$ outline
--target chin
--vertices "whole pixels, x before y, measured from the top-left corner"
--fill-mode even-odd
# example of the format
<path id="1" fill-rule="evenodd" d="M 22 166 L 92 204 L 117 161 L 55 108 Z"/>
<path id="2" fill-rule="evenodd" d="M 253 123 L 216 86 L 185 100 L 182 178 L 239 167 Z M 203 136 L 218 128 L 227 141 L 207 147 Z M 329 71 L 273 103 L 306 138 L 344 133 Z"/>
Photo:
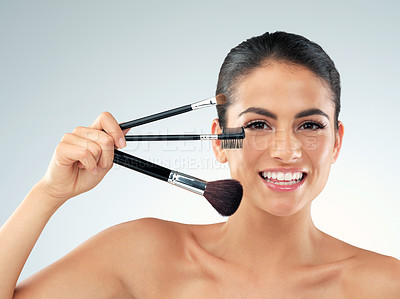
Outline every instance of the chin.
<path id="1" fill-rule="evenodd" d="M 285 204 L 284 199 L 280 198 L 280 199 L 273 200 L 269 202 L 265 202 L 263 203 L 261 208 L 266 212 L 272 215 L 279 217 L 288 217 L 296 214 L 300 211 L 304 209 L 304 204 L 297 202 L 299 203 L 294 203 L 292 199 L 288 199 L 286 203 Z"/>
<path id="2" fill-rule="evenodd" d="M 266 212 L 272 215 L 279 217 L 288 217 L 296 214 L 299 210 L 296 210 L 289 207 L 280 207 L 278 208 L 277 208 L 266 210 Z"/>

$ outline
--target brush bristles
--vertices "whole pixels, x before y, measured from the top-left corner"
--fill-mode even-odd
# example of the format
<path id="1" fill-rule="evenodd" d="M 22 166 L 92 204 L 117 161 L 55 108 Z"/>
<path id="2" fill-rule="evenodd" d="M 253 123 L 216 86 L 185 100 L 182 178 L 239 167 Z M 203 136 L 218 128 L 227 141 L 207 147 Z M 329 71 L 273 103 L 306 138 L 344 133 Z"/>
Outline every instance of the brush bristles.
<path id="1" fill-rule="evenodd" d="M 206 188 L 203 195 L 209 202 L 217 211 L 217 212 L 223 216 L 229 216 L 236 212 L 240 204 L 242 198 L 243 192 L 242 185 L 238 181 L 230 179 L 214 181 L 207 183 Z"/>
<path id="2" fill-rule="evenodd" d="M 226 139 L 221 141 L 221 149 L 236 149 L 243 148 L 243 139 Z"/>
<path id="3" fill-rule="evenodd" d="M 243 140 L 245 137 L 245 132 L 243 127 L 233 128 L 227 128 L 225 127 L 222 134 L 218 136 L 218 139 L 222 140 L 221 143 L 221 148 L 224 149 L 234 149 L 243 148 Z"/>
<path id="4" fill-rule="evenodd" d="M 219 94 L 214 98 L 216 98 L 217 104 L 218 105 L 224 105 L 226 102 L 226 96 L 223 94 Z"/>

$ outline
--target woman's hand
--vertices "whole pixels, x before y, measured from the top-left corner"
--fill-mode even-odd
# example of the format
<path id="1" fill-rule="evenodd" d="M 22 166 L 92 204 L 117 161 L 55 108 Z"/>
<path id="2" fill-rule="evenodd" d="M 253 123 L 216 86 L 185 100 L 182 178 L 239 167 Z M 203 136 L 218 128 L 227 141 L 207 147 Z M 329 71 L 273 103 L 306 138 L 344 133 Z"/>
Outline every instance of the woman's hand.
<path id="1" fill-rule="evenodd" d="M 89 127 L 78 127 L 74 129 L 72 133 L 66 133 L 63 137 L 55 150 L 49 166 L 46 173 L 39 183 L 46 193 L 56 200 L 58 204 L 62 204 L 69 199 L 93 188 L 102 180 L 105 175 L 113 166 L 114 151 L 114 147 L 121 148 L 126 146 L 124 135 L 130 130 L 128 129 L 122 131 L 119 125 L 113 116 L 108 112 L 103 112 L 97 118 Z"/>

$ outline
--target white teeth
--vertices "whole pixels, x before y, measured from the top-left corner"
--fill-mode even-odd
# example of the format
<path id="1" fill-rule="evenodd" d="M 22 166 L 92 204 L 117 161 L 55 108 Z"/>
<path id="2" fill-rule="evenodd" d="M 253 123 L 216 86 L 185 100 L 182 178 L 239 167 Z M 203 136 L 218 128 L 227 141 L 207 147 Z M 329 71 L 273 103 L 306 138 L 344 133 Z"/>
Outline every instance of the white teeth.
<path id="1" fill-rule="evenodd" d="M 287 181 L 291 181 L 292 179 L 292 174 L 291 173 L 287 173 L 284 175 L 284 179 Z"/>
<path id="2" fill-rule="evenodd" d="M 303 176 L 303 173 L 301 172 L 293 172 L 295 173 L 287 172 L 286 173 L 280 172 L 270 172 L 263 171 L 261 174 L 263 178 L 267 179 L 271 179 L 280 181 L 285 182 L 289 182 L 301 180 Z"/>
<path id="3" fill-rule="evenodd" d="M 279 185 L 286 186 L 293 185 L 299 182 L 300 181 L 293 181 L 289 182 L 273 182 L 274 184 Z M 268 178 L 267 181 L 269 181 Z"/>

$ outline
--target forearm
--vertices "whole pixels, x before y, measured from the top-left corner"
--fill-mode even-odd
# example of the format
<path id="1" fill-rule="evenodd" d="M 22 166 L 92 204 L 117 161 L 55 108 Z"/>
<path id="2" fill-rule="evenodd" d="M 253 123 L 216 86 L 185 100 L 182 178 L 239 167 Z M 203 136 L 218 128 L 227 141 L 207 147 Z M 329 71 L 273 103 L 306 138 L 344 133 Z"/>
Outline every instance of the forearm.
<path id="1" fill-rule="evenodd" d="M 55 213 L 59 206 L 55 201 L 42 191 L 40 183 L 37 183 L 26 196 L 24 200 L 0 229 L 0 298 L 12 298 L 17 281 L 24 265 L 30 253 L 51 216 Z"/>

